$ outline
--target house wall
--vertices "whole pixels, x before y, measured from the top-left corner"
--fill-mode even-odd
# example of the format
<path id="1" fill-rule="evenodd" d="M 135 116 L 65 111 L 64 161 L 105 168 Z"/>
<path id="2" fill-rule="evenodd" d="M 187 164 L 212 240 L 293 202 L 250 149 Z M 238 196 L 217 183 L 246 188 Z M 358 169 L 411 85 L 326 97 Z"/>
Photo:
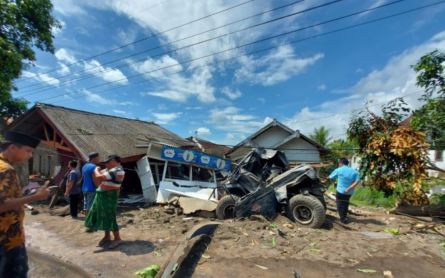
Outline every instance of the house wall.
<path id="1" fill-rule="evenodd" d="M 59 154 L 58 154 L 56 149 L 51 148 L 43 144 L 39 144 L 39 145 L 35 150 L 33 154 L 32 162 L 30 164 L 30 174 L 38 174 L 43 175 L 47 177 L 52 177 L 57 174 L 56 171 L 56 167 L 61 166 Z"/>
<path id="2" fill-rule="evenodd" d="M 432 162 L 438 167 L 442 169 L 445 169 L 445 150 L 440 150 L 440 151 L 442 154 L 442 159 L 440 160 L 435 159 L 437 158 L 436 152 L 439 152 L 434 150 L 429 150 L 428 153 L 429 158 L 431 162 Z M 439 172 L 437 171 L 429 170 L 428 172 L 430 176 L 435 176 L 436 178 L 439 174 Z"/>
<path id="3" fill-rule="evenodd" d="M 289 136 L 290 134 L 286 131 L 281 128 L 277 127 L 272 127 L 252 140 L 252 147 L 241 147 L 237 149 L 233 152 L 228 155 L 227 158 L 232 160 L 237 161 L 241 159 L 249 152 L 255 147 L 271 148 L 279 143 Z"/>
<path id="4" fill-rule="evenodd" d="M 353 155 L 350 159 L 350 166 L 353 168 L 357 170 L 359 170 L 360 166 L 361 158 L 359 156 L 355 155 Z"/>
<path id="5" fill-rule="evenodd" d="M 281 142 L 290 135 L 289 132 L 286 131 L 281 128 L 277 127 L 272 127 L 254 139 L 252 141 L 258 145 L 258 146 L 266 148 L 270 148 L 276 145 Z"/>
<path id="6" fill-rule="evenodd" d="M 320 154 L 317 148 L 308 142 L 300 138 L 296 138 L 283 145 L 278 149 L 282 151 L 286 154 L 288 161 L 293 162 L 320 162 Z"/>
<path id="7" fill-rule="evenodd" d="M 228 155 L 226 155 L 226 158 L 231 160 L 234 161 L 238 161 L 242 159 L 252 148 L 250 147 L 240 147 L 233 152 Z"/>

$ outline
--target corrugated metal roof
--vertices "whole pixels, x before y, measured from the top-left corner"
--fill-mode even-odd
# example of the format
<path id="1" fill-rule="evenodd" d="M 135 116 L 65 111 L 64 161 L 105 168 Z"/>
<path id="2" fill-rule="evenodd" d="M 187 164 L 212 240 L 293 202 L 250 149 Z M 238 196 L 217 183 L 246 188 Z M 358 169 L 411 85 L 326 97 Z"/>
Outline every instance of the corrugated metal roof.
<path id="1" fill-rule="evenodd" d="M 18 119 L 11 127 L 11 129 L 21 129 L 20 125 L 25 126 L 29 123 L 36 121 L 34 116 L 29 117 L 28 113 L 42 112 L 63 135 L 84 154 L 95 151 L 100 153 L 103 157 L 114 153 L 119 154 L 122 158 L 138 155 L 145 153 L 145 149 L 135 147 L 138 145 L 145 145 L 151 142 L 159 143 L 174 146 L 189 146 L 193 143 L 184 139 L 172 132 L 165 129 L 153 122 L 149 122 L 89 112 L 53 105 L 39 103 L 22 116 L 23 120 Z"/>

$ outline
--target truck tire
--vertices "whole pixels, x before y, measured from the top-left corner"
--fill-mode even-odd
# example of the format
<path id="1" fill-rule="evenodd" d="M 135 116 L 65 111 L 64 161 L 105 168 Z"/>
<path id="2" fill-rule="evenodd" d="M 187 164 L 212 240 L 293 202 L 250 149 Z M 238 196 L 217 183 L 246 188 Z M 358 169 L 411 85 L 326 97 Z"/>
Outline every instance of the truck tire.
<path id="1" fill-rule="evenodd" d="M 234 210 L 236 202 L 240 199 L 238 196 L 234 195 L 226 195 L 219 200 L 216 208 L 216 212 L 217 218 L 221 220 L 226 219 L 234 218 L 235 216 L 235 212 Z"/>
<path id="2" fill-rule="evenodd" d="M 325 223 L 326 212 L 324 207 L 320 200 L 315 197 L 311 195 L 300 195 L 293 196 L 289 201 L 288 210 L 288 217 L 293 221 L 303 226 L 314 228 L 319 228 Z"/>

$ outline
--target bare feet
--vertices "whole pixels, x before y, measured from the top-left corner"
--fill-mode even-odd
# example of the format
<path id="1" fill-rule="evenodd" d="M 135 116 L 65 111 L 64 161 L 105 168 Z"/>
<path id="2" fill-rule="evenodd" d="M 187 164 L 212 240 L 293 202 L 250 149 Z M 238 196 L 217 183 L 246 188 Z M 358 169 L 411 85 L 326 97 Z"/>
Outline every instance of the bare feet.
<path id="1" fill-rule="evenodd" d="M 109 238 L 102 238 L 99 242 L 97 246 L 102 247 L 106 245 L 107 243 L 111 241 L 111 239 Z"/>
<path id="2" fill-rule="evenodd" d="M 108 245 L 108 249 L 113 249 L 117 247 L 121 244 L 122 241 L 120 240 L 114 240 Z"/>

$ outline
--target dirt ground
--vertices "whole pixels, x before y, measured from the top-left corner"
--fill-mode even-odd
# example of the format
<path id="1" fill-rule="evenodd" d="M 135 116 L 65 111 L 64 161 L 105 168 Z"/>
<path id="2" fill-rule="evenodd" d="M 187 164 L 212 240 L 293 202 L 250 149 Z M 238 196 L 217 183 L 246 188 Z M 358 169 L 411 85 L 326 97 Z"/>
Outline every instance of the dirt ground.
<path id="1" fill-rule="evenodd" d="M 366 209 L 365 215 L 352 215 L 352 223 L 345 226 L 339 224 L 334 212 L 329 211 L 324 228 L 316 230 L 299 227 L 280 214 L 272 223 L 260 218 L 233 221 L 228 219 L 220 224 L 193 272 L 193 277 L 370 277 L 383 277 L 383 271 L 390 271 L 393 277 L 445 277 L 445 254 L 439 245 L 445 238 L 434 231 L 425 227 L 425 223 L 408 217 L 393 215 L 381 209 Z M 82 220 L 74 220 L 69 217 L 50 216 L 44 207 L 38 207 L 40 213 L 36 215 L 28 214 L 25 222 L 27 237 L 27 244 L 30 249 L 54 257 L 53 261 L 47 263 L 38 256 L 30 256 L 31 271 L 29 277 L 88 277 L 81 273 L 73 275 L 54 275 L 49 266 L 58 262 L 64 272 L 77 271 L 71 267 L 76 266 L 94 277 L 135 277 L 134 272 L 155 263 L 162 265 L 167 262 L 178 243 L 184 239 L 184 234 L 195 225 L 210 220 L 203 217 L 166 214 L 161 206 L 145 208 L 121 208 L 118 218 L 124 243 L 116 249 L 110 250 L 95 246 L 104 234 L 100 232 L 86 233 Z M 401 234 L 395 235 L 384 232 L 385 228 L 398 228 Z M 445 233 L 445 225 L 435 225 L 438 233 Z M 375 270 L 375 273 L 363 273 L 358 270 Z M 69 262 L 68 267 L 60 262 Z"/>

